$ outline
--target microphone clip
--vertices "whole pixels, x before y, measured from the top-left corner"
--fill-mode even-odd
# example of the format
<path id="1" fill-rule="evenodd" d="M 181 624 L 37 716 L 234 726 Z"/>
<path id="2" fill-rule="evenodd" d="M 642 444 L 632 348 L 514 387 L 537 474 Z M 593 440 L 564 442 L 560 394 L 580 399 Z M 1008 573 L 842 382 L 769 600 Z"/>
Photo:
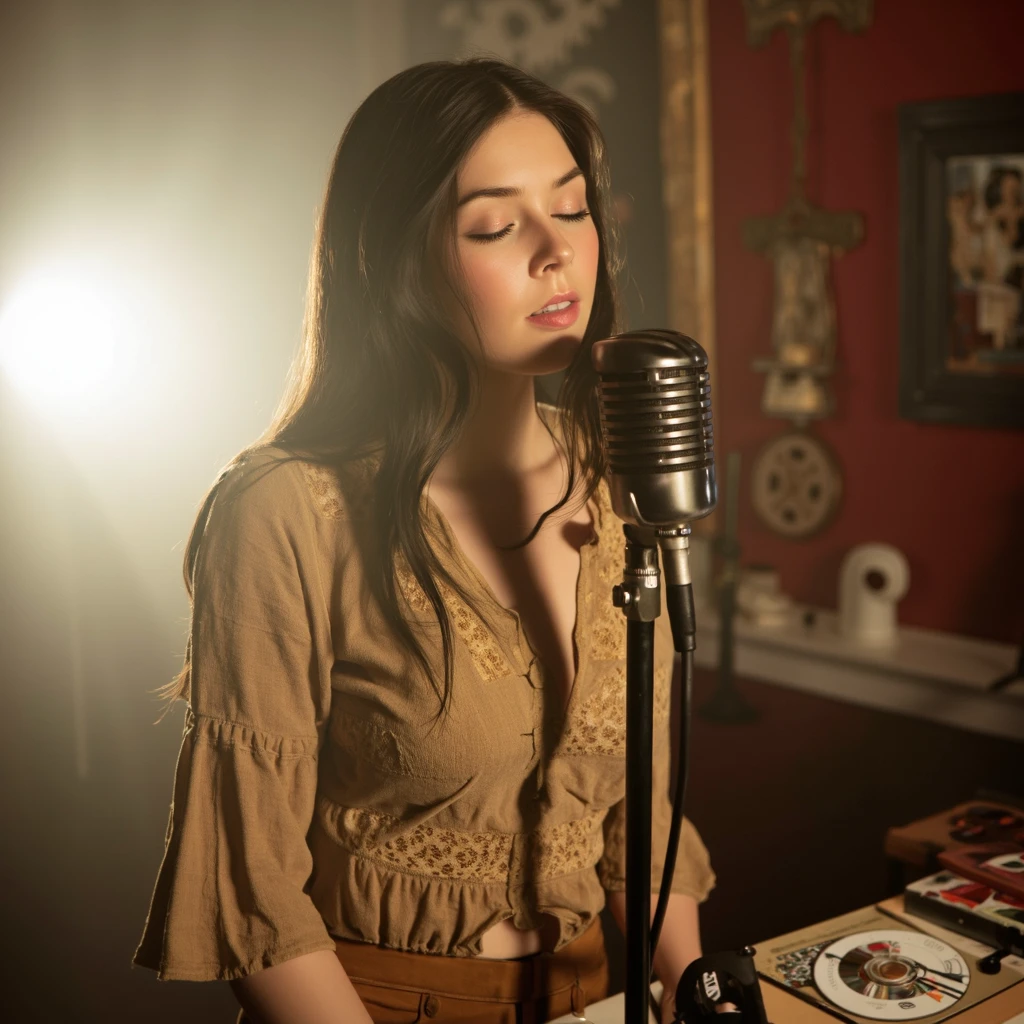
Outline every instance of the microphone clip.
<path id="1" fill-rule="evenodd" d="M 753 960 L 755 948 L 748 946 L 737 952 L 721 952 L 702 956 L 688 966 L 677 984 L 674 1023 L 679 1024 L 725 1024 L 730 1021 L 739 1024 L 768 1024 L 758 979 Z M 739 1008 L 735 1011 L 719 1012 L 717 1006 L 730 1002 Z"/>
<path id="2" fill-rule="evenodd" d="M 613 586 L 612 601 L 615 607 L 621 608 L 628 621 L 651 622 L 661 614 L 661 574 L 659 564 L 656 530 L 645 527 L 641 527 L 626 523 L 622 527 L 626 538 L 625 555 L 622 582 Z"/>

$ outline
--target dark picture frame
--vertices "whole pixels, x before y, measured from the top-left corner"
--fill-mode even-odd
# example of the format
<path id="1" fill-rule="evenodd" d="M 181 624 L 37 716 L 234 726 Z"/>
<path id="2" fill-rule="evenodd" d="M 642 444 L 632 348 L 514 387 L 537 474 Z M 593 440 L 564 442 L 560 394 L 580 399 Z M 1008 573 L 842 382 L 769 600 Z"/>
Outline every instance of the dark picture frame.
<path id="1" fill-rule="evenodd" d="M 966 319 L 1002 289 L 1019 311 L 1011 316 L 1024 318 L 1013 289 L 1016 276 L 993 286 L 980 278 L 997 273 L 980 256 L 963 276 L 954 269 L 954 255 L 962 241 L 961 222 L 978 234 L 974 248 L 980 253 L 987 237 L 984 218 L 994 212 L 986 207 L 1006 168 L 1024 166 L 1024 92 L 902 105 L 899 109 L 900 231 L 901 319 L 899 413 L 902 418 L 929 422 L 1024 429 L 1024 340 L 1017 319 L 1007 333 L 1001 326 L 996 336 L 980 332 Z M 1016 191 L 1020 179 L 1016 170 L 1009 186 Z M 971 188 L 983 198 L 977 207 Z M 1024 221 L 1014 220 L 1024 236 Z"/>

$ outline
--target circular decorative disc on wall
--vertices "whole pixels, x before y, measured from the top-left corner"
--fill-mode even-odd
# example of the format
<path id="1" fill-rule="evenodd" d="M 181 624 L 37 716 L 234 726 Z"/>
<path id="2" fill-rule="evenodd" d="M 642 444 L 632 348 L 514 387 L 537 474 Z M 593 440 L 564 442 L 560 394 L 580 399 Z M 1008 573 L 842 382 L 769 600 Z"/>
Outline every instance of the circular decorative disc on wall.
<path id="1" fill-rule="evenodd" d="M 796 539 L 812 536 L 829 523 L 838 509 L 842 491 L 842 477 L 837 460 L 825 443 L 809 433 L 801 431 L 790 431 L 771 440 L 759 452 L 754 463 L 751 482 L 752 504 L 760 520 L 771 529 L 786 537 Z"/>

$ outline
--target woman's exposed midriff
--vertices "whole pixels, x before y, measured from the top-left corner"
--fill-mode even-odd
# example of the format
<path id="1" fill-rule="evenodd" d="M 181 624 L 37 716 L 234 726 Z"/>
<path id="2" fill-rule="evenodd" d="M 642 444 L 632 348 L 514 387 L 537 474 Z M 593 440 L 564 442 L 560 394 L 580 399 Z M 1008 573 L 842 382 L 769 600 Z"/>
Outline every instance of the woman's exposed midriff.
<path id="1" fill-rule="evenodd" d="M 480 957 L 492 959 L 516 959 L 534 954 L 544 949 L 552 949 L 558 934 L 558 923 L 555 918 L 545 915 L 545 923 L 541 927 L 528 930 L 518 929 L 509 918 L 499 922 L 486 931 L 482 936 Z"/>

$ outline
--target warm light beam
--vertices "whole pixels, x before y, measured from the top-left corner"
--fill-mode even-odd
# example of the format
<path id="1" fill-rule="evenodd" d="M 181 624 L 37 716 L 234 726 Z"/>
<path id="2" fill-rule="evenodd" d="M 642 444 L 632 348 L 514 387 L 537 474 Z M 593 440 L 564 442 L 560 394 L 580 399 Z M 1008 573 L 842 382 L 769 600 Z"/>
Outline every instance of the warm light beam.
<path id="1" fill-rule="evenodd" d="M 72 403 L 79 408 L 109 399 L 114 387 L 118 361 L 123 355 L 125 326 L 123 313 L 108 288 L 85 277 L 53 273 L 40 273 L 16 286 L 0 309 L 0 371 L 25 398 L 35 404 Z"/>

